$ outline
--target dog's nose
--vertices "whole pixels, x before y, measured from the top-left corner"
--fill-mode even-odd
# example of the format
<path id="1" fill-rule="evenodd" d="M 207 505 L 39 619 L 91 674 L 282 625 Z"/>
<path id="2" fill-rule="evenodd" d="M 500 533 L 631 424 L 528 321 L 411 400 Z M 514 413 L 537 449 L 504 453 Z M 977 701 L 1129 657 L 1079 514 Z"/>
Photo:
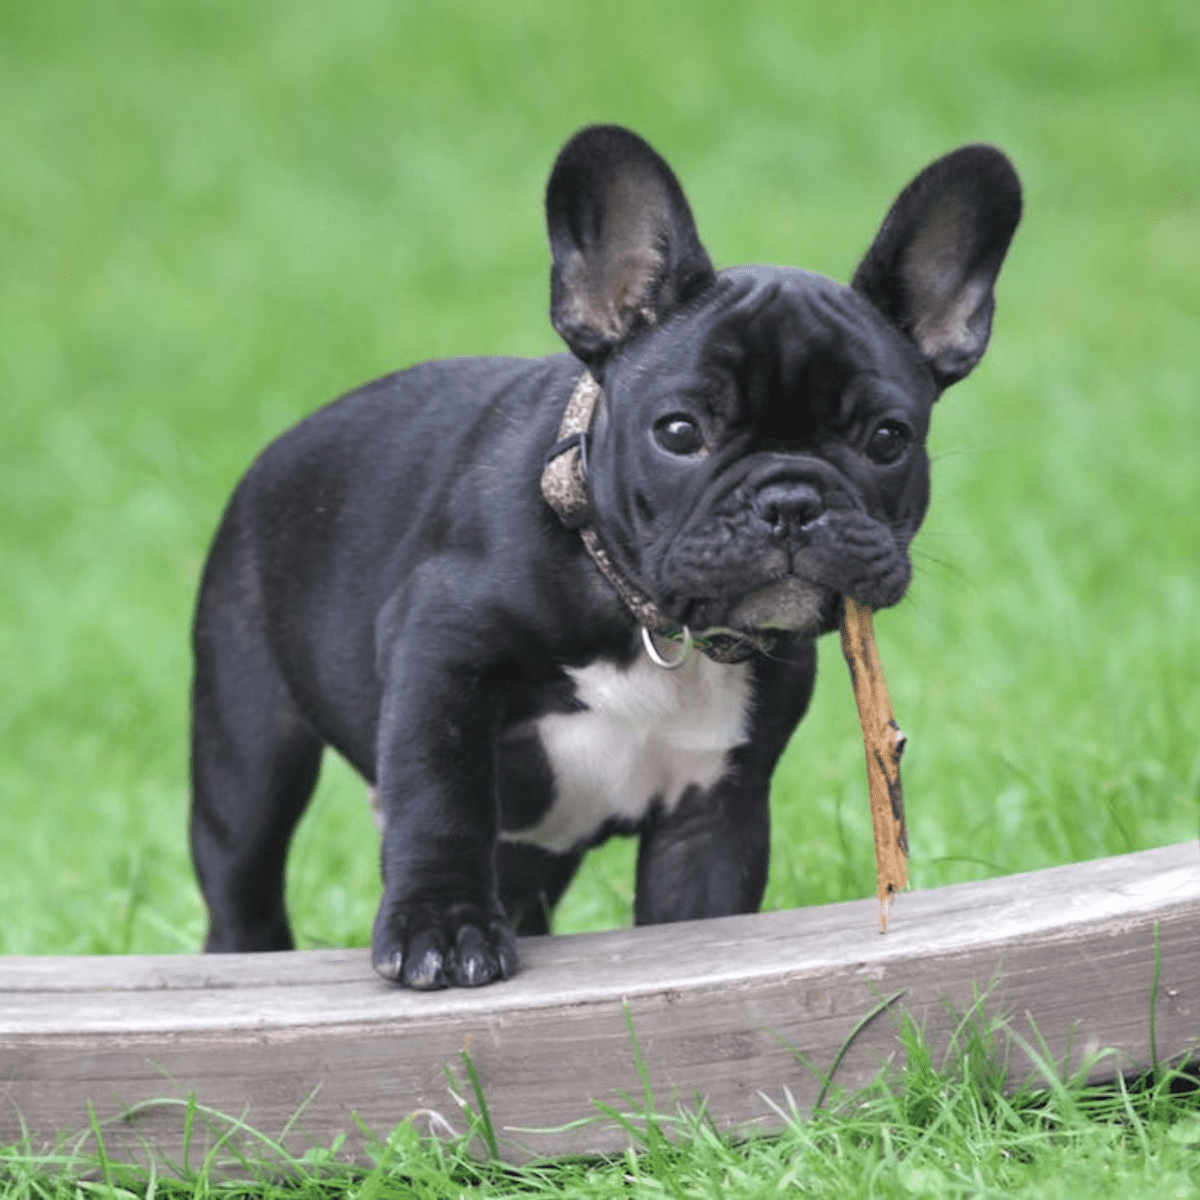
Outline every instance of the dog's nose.
<path id="1" fill-rule="evenodd" d="M 813 486 L 806 484 L 780 484 L 768 485 L 759 491 L 754 502 L 754 510 L 759 519 L 767 525 L 776 536 L 791 537 L 803 530 L 817 520 L 824 513 L 824 504 L 820 493 Z"/>

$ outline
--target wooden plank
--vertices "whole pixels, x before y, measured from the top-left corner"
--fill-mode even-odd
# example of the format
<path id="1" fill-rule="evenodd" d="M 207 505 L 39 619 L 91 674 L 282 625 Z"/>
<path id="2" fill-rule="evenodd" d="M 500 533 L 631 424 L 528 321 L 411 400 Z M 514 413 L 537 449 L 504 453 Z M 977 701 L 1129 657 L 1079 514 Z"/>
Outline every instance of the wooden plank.
<path id="1" fill-rule="evenodd" d="M 363 950 L 249 955 L 0 959 L 0 1144 L 20 1139 L 23 1119 L 37 1147 L 86 1127 L 88 1099 L 106 1124 L 108 1149 L 137 1156 L 141 1143 L 164 1155 L 179 1156 L 186 1096 L 278 1136 L 308 1100 L 286 1143 L 295 1152 L 348 1131 L 347 1153 L 362 1152 L 354 1115 L 381 1134 L 414 1112 L 421 1128 L 465 1128 L 443 1068 L 463 1079 L 460 1051 L 469 1050 L 508 1157 L 617 1149 L 626 1137 L 591 1104 L 595 1098 L 627 1110 L 641 1089 L 626 1021 L 632 1020 L 661 1111 L 702 1096 L 722 1128 L 771 1129 L 787 1089 L 807 1111 L 821 1086 L 788 1047 L 827 1071 L 848 1036 L 882 998 L 903 991 L 902 999 L 860 1031 L 837 1070 L 837 1085 L 859 1087 L 900 1051 L 897 1013 L 907 1011 L 941 1042 L 976 990 L 987 991 L 986 1013 L 1009 1016 L 1015 1032 L 1029 1038 L 1032 1020 L 1056 1056 L 1112 1047 L 1120 1053 L 1098 1065 L 1094 1078 L 1147 1067 L 1156 926 L 1161 966 L 1155 1009 L 1158 1054 L 1164 1061 L 1197 1051 L 1200 1038 L 1200 844 L 1193 842 L 1142 853 L 902 896 L 884 937 L 877 934 L 875 900 L 645 929 L 522 941 L 523 972 L 507 983 L 475 991 L 407 993 L 377 979 Z M 1018 1050 L 1010 1069 L 1022 1077 L 1029 1065 Z"/>

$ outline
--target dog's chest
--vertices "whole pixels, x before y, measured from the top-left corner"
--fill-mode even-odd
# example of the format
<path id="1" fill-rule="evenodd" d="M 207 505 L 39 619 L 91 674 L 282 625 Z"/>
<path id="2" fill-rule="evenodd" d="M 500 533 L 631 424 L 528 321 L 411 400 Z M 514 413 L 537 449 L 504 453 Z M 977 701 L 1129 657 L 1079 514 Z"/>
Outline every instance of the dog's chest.
<path id="1" fill-rule="evenodd" d="M 562 853 L 592 840 L 607 823 L 637 824 L 656 803 L 669 813 L 690 787 L 709 788 L 726 772 L 729 751 L 747 740 L 752 679 L 750 664 L 719 664 L 695 653 L 680 668 L 668 672 L 641 656 L 626 669 L 603 661 L 569 671 L 581 709 L 577 712 L 547 714 L 535 720 L 525 736 L 535 736 L 540 757 L 549 770 L 550 806 L 523 828 L 507 828 L 501 836 Z"/>

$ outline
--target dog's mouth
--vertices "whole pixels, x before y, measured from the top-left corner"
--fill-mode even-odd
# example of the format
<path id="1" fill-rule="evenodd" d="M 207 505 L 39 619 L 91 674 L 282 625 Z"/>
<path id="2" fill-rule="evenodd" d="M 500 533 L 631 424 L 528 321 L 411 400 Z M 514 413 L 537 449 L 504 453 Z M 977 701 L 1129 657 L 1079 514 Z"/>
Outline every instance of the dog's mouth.
<path id="1" fill-rule="evenodd" d="M 688 625 L 702 638 L 706 633 L 725 632 L 756 634 L 798 634 L 813 637 L 836 627 L 842 597 L 834 590 L 793 574 L 761 584 L 738 596 L 725 598 L 707 597 L 693 600 L 684 607 L 681 622 Z"/>
<path id="2" fill-rule="evenodd" d="M 837 628 L 844 595 L 873 610 L 889 607 L 903 598 L 911 573 L 906 537 L 891 526 L 849 507 L 828 511 L 802 529 L 782 533 L 762 521 L 746 520 L 725 529 L 713 521 L 694 528 L 676 540 L 660 566 L 658 594 L 662 611 L 697 634 L 716 628 L 749 634 L 817 636 Z"/>
<path id="3" fill-rule="evenodd" d="M 818 627 L 831 592 L 794 575 L 789 576 L 749 592 L 734 605 L 729 614 L 729 623 L 733 628 L 751 631 L 770 631 L 777 630 L 804 632 Z"/>
<path id="4" fill-rule="evenodd" d="M 816 637 L 837 629 L 845 595 L 874 611 L 892 606 L 904 596 L 910 576 L 910 565 L 906 554 L 890 555 L 886 566 L 842 561 L 835 564 L 824 563 L 820 579 L 796 571 L 758 582 L 744 591 L 731 595 L 697 597 L 678 607 L 680 621 L 702 636 L 702 630 L 720 628 L 754 634 L 788 634 Z"/>

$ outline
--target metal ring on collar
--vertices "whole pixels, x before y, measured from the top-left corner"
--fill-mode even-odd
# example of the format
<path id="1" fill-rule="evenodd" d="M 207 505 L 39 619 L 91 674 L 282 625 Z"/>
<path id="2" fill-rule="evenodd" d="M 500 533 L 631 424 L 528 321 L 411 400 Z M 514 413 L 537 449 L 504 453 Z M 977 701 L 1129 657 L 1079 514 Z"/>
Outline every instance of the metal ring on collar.
<path id="1" fill-rule="evenodd" d="M 646 626 L 641 627 L 642 639 L 647 654 L 651 661 L 661 668 L 668 670 L 677 669 L 683 665 L 690 655 L 693 645 L 693 637 L 689 628 L 683 625 L 678 656 L 672 660 L 667 658 L 660 652 L 656 643 L 654 633 Z"/>

